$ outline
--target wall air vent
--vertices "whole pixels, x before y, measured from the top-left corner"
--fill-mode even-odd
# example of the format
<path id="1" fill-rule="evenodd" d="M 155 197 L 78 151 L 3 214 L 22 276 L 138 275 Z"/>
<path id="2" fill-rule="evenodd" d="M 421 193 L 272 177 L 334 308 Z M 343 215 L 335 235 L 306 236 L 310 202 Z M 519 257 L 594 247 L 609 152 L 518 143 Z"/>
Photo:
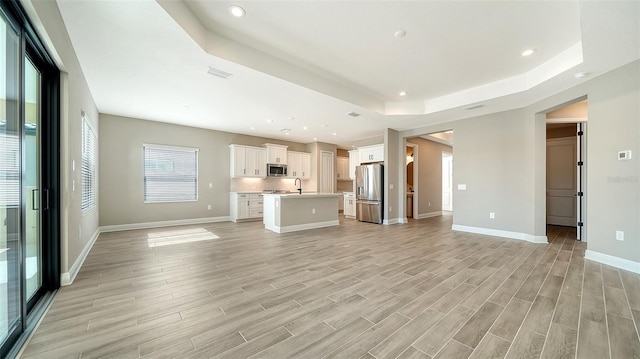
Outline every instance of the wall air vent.
<path id="1" fill-rule="evenodd" d="M 361 116 L 361 114 L 354 112 L 351 112 L 347 113 L 347 115 L 353 117 L 357 117 Z"/>
<path id="2" fill-rule="evenodd" d="M 233 75 L 224 71 L 214 68 L 210 67 L 208 71 L 209 74 L 225 79 L 228 79 L 233 76 Z"/>
<path id="3" fill-rule="evenodd" d="M 475 104 L 477 105 L 473 105 L 464 109 L 468 110 L 472 110 L 485 107 L 485 105 L 483 104 Z"/>

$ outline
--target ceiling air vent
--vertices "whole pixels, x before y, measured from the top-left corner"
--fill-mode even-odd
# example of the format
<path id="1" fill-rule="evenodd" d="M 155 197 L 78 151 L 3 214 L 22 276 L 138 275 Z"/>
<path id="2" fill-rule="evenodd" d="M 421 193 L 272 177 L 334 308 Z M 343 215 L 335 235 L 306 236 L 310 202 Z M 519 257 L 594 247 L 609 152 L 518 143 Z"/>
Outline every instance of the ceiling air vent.
<path id="1" fill-rule="evenodd" d="M 351 112 L 347 113 L 347 115 L 353 117 L 357 117 L 361 116 L 361 114 L 354 112 Z"/>
<path id="2" fill-rule="evenodd" d="M 210 67 L 208 71 L 209 74 L 225 79 L 228 79 L 233 76 L 233 75 L 224 71 L 214 68 Z"/>
<path id="3" fill-rule="evenodd" d="M 475 104 L 477 105 L 473 105 L 464 109 L 468 110 L 472 110 L 480 108 L 482 108 L 486 105 L 482 104 Z"/>

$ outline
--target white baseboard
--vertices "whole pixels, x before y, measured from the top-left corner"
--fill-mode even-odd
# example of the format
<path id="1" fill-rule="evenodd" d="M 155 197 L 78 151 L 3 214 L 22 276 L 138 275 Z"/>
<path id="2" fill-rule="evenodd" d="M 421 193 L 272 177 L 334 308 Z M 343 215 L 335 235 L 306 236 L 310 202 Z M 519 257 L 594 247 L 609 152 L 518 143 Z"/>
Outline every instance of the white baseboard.
<path id="1" fill-rule="evenodd" d="M 417 219 L 423 219 L 432 217 L 441 216 L 442 215 L 442 211 L 434 211 L 436 212 L 432 212 L 419 214 L 413 218 Z"/>
<path id="2" fill-rule="evenodd" d="M 336 226 L 340 225 L 339 220 L 332 220 L 328 221 L 312 223 L 295 225 L 285 226 L 269 226 L 265 225 L 265 228 L 274 232 L 279 233 L 286 233 L 305 230 L 312 229 L 322 228 L 327 227 Z"/>
<path id="3" fill-rule="evenodd" d="M 640 263 L 628 260 L 598 252 L 590 250 L 585 250 L 585 258 L 591 260 L 611 266 L 632 272 L 640 274 Z"/>
<path id="4" fill-rule="evenodd" d="M 523 240 L 534 243 L 548 243 L 548 240 L 546 236 L 535 236 L 524 233 L 507 231 L 476 227 L 460 225 L 456 225 L 452 225 L 452 230 L 493 236 L 509 238 L 514 239 Z"/>
<path id="5" fill-rule="evenodd" d="M 384 219 L 383 221 L 383 225 L 390 225 L 397 224 L 408 223 L 407 219 L 405 218 L 394 218 L 392 219 Z"/>
<path id="6" fill-rule="evenodd" d="M 72 284 L 86 258 L 98 237 L 101 232 L 101 228 L 97 228 L 91 238 L 87 243 L 76 260 L 73 264 L 69 269 L 69 272 L 61 273 L 61 286 L 66 286 Z"/>
<path id="7" fill-rule="evenodd" d="M 230 216 L 223 216 L 221 217 L 214 217 L 190 219 L 176 220 L 154 222 L 138 223 L 115 225 L 104 226 L 100 227 L 101 233 L 130 230 L 154 228 L 174 226 L 198 224 L 218 222 L 230 221 Z"/>

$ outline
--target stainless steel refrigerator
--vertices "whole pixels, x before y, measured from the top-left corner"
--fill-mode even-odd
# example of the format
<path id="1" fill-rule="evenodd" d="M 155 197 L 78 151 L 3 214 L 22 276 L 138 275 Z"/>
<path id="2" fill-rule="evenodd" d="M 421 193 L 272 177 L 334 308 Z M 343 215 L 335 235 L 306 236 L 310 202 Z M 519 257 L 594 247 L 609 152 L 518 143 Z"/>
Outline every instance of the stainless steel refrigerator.
<path id="1" fill-rule="evenodd" d="M 383 164 L 369 164 L 356 167 L 356 218 L 360 221 L 382 224 L 383 220 L 383 200 L 384 196 L 383 175 Z"/>

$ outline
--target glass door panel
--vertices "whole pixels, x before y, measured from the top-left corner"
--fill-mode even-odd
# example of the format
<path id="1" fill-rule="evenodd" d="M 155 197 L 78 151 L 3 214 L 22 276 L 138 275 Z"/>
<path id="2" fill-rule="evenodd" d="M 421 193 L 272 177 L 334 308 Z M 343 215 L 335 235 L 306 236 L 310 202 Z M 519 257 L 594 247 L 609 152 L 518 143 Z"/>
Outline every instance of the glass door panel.
<path id="1" fill-rule="evenodd" d="M 28 302 L 42 285 L 41 266 L 40 205 L 41 192 L 40 179 L 40 111 L 41 75 L 29 59 L 25 57 L 25 78 L 24 87 L 25 109 L 25 122 L 24 126 L 25 138 L 24 146 L 25 176 L 26 211 L 25 218 L 25 263 L 26 297 Z"/>
<path id="2" fill-rule="evenodd" d="M 20 217 L 21 213 L 20 186 L 21 165 L 20 156 L 20 133 L 18 105 L 18 79 L 19 48 L 18 35 L 7 23 L 0 12 L 0 350 L 4 347 L 8 337 L 19 329 L 21 323 L 20 280 Z"/>

